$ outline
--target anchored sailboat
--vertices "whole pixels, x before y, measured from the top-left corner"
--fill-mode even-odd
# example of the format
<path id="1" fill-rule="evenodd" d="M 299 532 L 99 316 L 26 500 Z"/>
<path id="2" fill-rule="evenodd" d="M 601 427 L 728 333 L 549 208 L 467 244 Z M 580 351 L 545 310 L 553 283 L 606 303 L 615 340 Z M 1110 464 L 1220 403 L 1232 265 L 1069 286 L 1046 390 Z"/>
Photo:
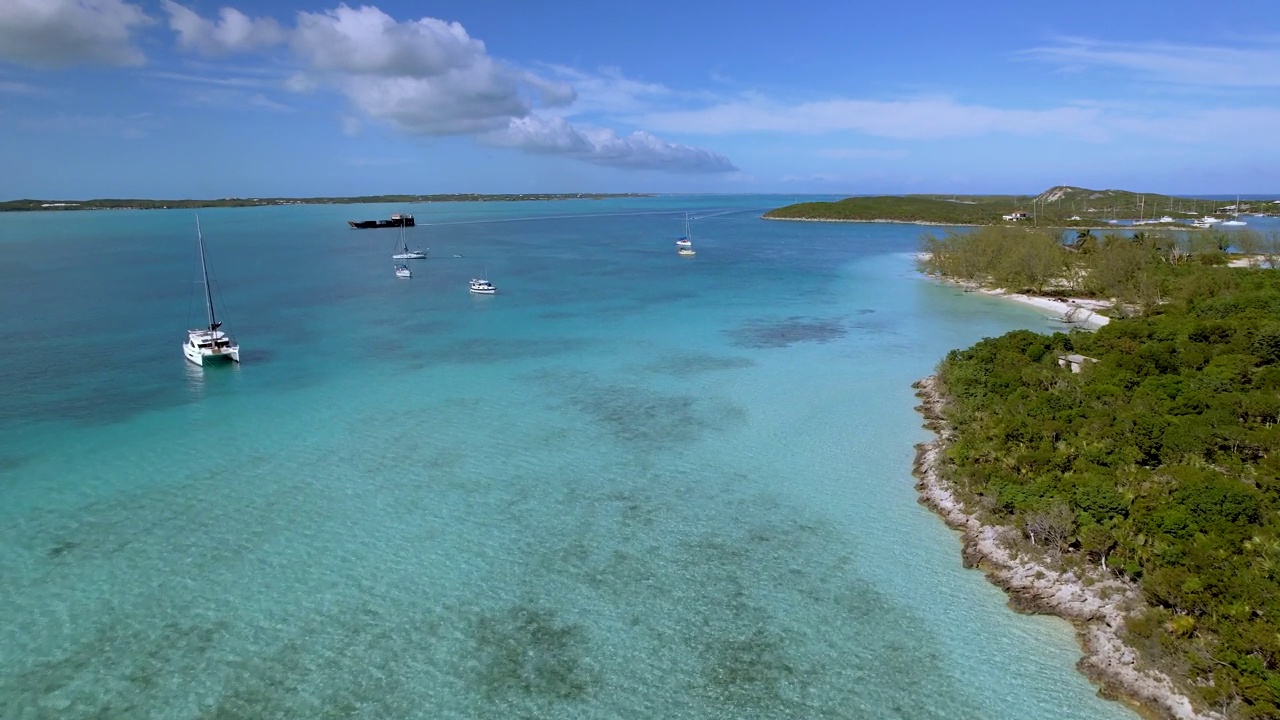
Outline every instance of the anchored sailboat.
<path id="1" fill-rule="evenodd" d="M 689 226 L 689 220 L 688 213 L 685 213 L 685 235 L 676 240 L 676 245 L 679 247 L 691 247 L 692 243 L 691 242 Z"/>
<path id="2" fill-rule="evenodd" d="M 206 328 L 188 330 L 188 340 L 183 346 L 184 356 L 194 364 L 203 366 L 206 361 L 227 360 L 239 362 L 239 347 L 233 338 L 220 329 L 223 323 L 217 320 L 208 273 L 198 215 L 196 216 L 198 244 L 208 323 Z"/>
<path id="3" fill-rule="evenodd" d="M 1233 219 L 1222 223 L 1223 226 L 1242 226 L 1247 225 L 1247 223 L 1239 219 L 1240 211 L 1240 196 L 1238 195 L 1234 206 L 1233 207 Z"/>
<path id="4" fill-rule="evenodd" d="M 402 225 L 401 230 L 400 243 L 401 251 L 391 256 L 396 260 L 423 259 L 427 258 L 427 252 L 423 250 L 418 250 L 410 251 L 405 238 L 405 231 Z"/>
<path id="5" fill-rule="evenodd" d="M 687 257 L 693 256 L 696 254 L 692 246 L 689 225 L 689 220 L 688 213 L 685 213 L 685 232 L 684 236 L 676 240 L 677 252 L 678 256 Z"/>

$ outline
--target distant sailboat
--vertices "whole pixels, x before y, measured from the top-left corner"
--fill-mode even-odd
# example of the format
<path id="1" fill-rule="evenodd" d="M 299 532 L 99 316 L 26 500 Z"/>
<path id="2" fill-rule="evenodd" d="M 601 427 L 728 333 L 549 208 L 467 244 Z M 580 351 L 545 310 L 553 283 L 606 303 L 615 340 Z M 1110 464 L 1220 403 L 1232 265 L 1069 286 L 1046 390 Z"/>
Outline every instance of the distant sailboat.
<path id="1" fill-rule="evenodd" d="M 1234 218 L 1231 220 L 1220 223 L 1224 226 L 1244 226 L 1248 223 L 1239 219 L 1240 207 L 1240 198 L 1239 195 L 1233 208 L 1234 212 Z"/>
<path id="2" fill-rule="evenodd" d="M 677 254 L 682 257 L 691 257 L 697 255 L 692 246 L 688 212 L 685 215 L 685 235 L 676 241 L 677 249 Z"/>
<path id="3" fill-rule="evenodd" d="M 208 324 L 206 328 L 188 330 L 188 340 L 183 345 L 184 356 L 192 363 L 203 366 L 206 361 L 223 360 L 239 362 L 239 347 L 233 338 L 220 329 L 223 323 L 217 320 L 212 295 L 199 220 L 197 214 L 196 218 L 198 245 Z"/>
<path id="4" fill-rule="evenodd" d="M 401 251 L 391 256 L 396 260 L 425 259 L 427 255 L 426 251 L 420 250 L 410 251 L 404 236 L 405 233 L 404 226 L 401 226 L 401 232 L 400 243 Z"/>

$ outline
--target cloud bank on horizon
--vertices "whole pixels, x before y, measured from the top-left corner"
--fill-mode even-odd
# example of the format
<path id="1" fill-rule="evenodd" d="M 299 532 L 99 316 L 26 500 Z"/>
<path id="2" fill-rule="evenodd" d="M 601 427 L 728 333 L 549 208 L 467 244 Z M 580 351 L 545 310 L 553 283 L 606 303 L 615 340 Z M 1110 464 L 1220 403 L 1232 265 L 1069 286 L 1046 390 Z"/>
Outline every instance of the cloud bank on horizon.
<path id="1" fill-rule="evenodd" d="M 1043 177 L 1084 185 L 1093 171 L 1104 185 L 1167 174 L 1237 177 L 1242 166 L 1255 181 L 1272 181 L 1266 164 L 1280 159 L 1280 143 L 1272 138 L 1280 120 L 1280 34 L 1234 39 L 1229 45 L 1161 40 L 1117 42 L 1066 34 L 1039 38 L 952 64 L 925 54 L 917 69 L 896 71 L 891 63 L 834 69 L 819 83 L 798 70 L 788 76 L 785 59 L 830 53 L 833 61 L 887 57 L 908 44 L 882 40 L 862 55 L 828 46 L 807 48 L 813 24 L 789 40 L 780 24 L 775 45 L 751 46 L 761 79 L 734 80 L 719 64 L 690 75 L 678 61 L 666 62 L 667 81 L 638 80 L 612 64 L 530 57 L 507 59 L 457 21 L 386 9 L 403 1 L 305 8 L 181 0 L 5 0 L 0 3 L 0 99 L 46 100 L 46 115 L 10 101 L 0 104 L 0 123 L 32 135 L 57 132 L 131 140 L 174 134 L 190 122 L 187 109 L 230 112 L 244 125 L 300 137 L 328 126 L 338 137 L 379 150 L 428 154 L 441 146 L 465 160 L 497 157 L 562 158 L 605 169 L 613 175 L 580 174 L 524 163 L 530 173 L 618 179 L 656 171 L 694 187 L 785 190 L 891 183 L 920 186 L 938 179 L 963 186 L 991 178 L 1044 183 Z M 79 79 L 96 94 L 127 86 L 162 90 L 128 104 L 129 91 L 113 92 L 109 110 L 90 114 L 56 103 L 59 82 Z M 1147 175 L 1113 169 L 1121 163 L 1151 167 Z M 352 167 L 384 166 L 377 158 L 356 157 Z M 1237 154 L 1232 170 L 1222 164 L 1222 152 Z M 466 139 L 471 150 L 448 144 L 449 139 Z M 1114 167 L 1110 174 L 1095 172 L 1101 162 Z M 899 60 L 906 66 L 911 52 L 902 48 Z M 1002 87 L 1000 72 L 1015 78 Z"/>
<path id="2" fill-rule="evenodd" d="M 471 37 L 461 24 L 428 17 L 400 22 L 373 5 L 352 7 L 345 4 L 320 12 L 298 11 L 291 27 L 269 17 L 252 17 L 233 7 L 221 7 L 216 18 L 205 18 L 176 0 L 160 0 L 178 49 L 212 61 L 283 50 L 294 71 L 280 83 L 283 90 L 299 93 L 329 90 L 346 98 L 353 112 L 388 124 L 408 135 L 439 136 L 463 135 L 492 146 L 559 155 L 604 166 L 661 170 L 676 173 L 724 173 L 738 169 L 723 154 L 707 149 L 669 142 L 641 129 L 623 136 L 611 129 L 572 125 L 561 116 L 543 116 L 541 110 L 571 106 L 576 96 L 573 85 L 512 66 L 490 55 L 482 41 Z M 0 6 L 0 58 L 39 68 L 58 68 L 87 62 L 133 68 L 148 63 L 137 36 L 158 21 L 127 0 L 15 0 Z M 260 105 L 271 103 L 260 93 L 255 96 Z"/>

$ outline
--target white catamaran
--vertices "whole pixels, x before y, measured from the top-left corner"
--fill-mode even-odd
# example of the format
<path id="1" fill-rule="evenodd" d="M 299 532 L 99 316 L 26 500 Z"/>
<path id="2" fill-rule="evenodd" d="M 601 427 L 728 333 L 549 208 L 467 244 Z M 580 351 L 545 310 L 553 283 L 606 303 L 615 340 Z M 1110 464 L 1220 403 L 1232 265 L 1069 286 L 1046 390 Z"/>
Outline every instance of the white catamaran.
<path id="1" fill-rule="evenodd" d="M 197 216 L 197 233 L 208 325 L 206 328 L 188 330 L 188 339 L 183 345 L 183 352 L 186 359 L 197 365 L 203 366 L 206 362 L 221 360 L 239 361 L 239 347 L 233 338 L 221 330 L 222 322 L 217 320 L 212 296 L 199 221 Z"/>

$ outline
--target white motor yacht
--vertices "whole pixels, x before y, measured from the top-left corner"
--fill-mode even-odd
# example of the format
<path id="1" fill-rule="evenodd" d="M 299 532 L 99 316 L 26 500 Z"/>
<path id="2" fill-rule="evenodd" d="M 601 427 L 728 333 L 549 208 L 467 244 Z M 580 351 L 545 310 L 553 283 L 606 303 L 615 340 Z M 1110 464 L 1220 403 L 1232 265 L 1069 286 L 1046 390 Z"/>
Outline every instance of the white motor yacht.
<path id="1" fill-rule="evenodd" d="M 403 264 L 397 264 L 394 266 L 395 270 L 395 276 L 398 278 L 403 278 L 407 279 L 412 277 L 411 271 L 407 265 Z"/>
<path id="2" fill-rule="evenodd" d="M 479 294 L 492 295 L 496 293 L 496 286 L 486 279 L 471 279 L 469 285 L 470 292 L 474 294 Z"/>

